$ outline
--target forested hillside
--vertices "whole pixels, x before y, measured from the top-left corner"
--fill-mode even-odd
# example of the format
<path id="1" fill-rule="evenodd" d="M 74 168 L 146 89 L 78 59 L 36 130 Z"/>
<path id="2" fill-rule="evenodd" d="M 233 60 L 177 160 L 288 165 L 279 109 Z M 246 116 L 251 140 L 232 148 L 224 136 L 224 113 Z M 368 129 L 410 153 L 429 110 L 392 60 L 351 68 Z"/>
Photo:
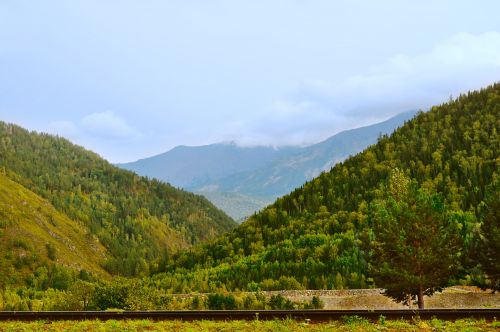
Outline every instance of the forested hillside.
<path id="1" fill-rule="evenodd" d="M 9 285 L 21 285 L 25 283 L 42 288 L 60 287 L 71 280 L 70 271 L 76 275 L 90 273 L 96 277 L 107 279 L 109 275 L 104 271 L 101 265 L 107 257 L 107 252 L 97 239 L 86 231 L 85 227 L 71 220 L 63 214 L 55 210 L 50 203 L 17 183 L 8 179 L 5 175 L 0 174 L 0 253 L 0 290 Z"/>
<path id="2" fill-rule="evenodd" d="M 402 170 L 408 177 L 417 181 L 422 190 L 441 195 L 449 216 L 460 225 L 464 248 L 462 275 L 456 278 L 470 278 L 471 271 L 478 268 L 466 260 L 467 252 L 483 218 L 487 197 L 498 200 L 499 194 L 492 183 L 498 180 L 500 160 L 500 83 L 482 90 L 469 93 L 418 115 L 391 135 L 381 137 L 378 143 L 341 163 L 282 198 L 235 229 L 216 240 L 176 255 L 172 261 L 174 267 L 164 266 L 166 272 L 153 277 L 172 291 L 207 291 L 219 288 L 231 290 L 240 289 L 361 288 L 374 284 L 367 274 L 370 268 L 371 242 L 374 236 L 372 228 L 372 203 L 384 192 L 390 173 L 397 168 Z"/>
<path id="3" fill-rule="evenodd" d="M 86 228 L 90 234 L 94 234 L 106 248 L 109 254 L 104 266 L 110 273 L 130 276 L 137 275 L 145 275 L 155 270 L 158 262 L 167 254 L 216 237 L 229 230 L 235 225 L 233 220 L 216 208 L 203 197 L 179 190 L 161 182 L 138 176 L 134 173 L 117 168 L 95 154 L 71 143 L 64 139 L 45 134 L 29 132 L 15 125 L 0 122 L 0 167 L 7 176 L 50 202 L 57 210 Z"/>

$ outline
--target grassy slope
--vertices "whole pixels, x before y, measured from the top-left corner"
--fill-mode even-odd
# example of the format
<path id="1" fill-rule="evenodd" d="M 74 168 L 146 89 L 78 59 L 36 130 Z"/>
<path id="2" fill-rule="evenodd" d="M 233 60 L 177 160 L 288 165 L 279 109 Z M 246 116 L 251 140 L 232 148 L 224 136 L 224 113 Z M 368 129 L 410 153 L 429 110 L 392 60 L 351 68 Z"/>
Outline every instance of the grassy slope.
<path id="1" fill-rule="evenodd" d="M 19 184 L 0 174 L 0 248 L 3 271 L 15 282 L 21 282 L 27 274 L 32 272 L 33 264 L 19 264 L 23 259 L 27 262 L 32 259 L 35 266 L 53 261 L 48 257 L 46 245 L 50 243 L 55 249 L 55 257 L 54 262 L 78 271 L 84 269 L 105 278 L 107 274 L 100 265 L 107 255 L 106 249 L 102 246 L 95 236 L 88 234 L 84 227 L 60 213 L 48 202 Z M 19 268 L 14 267 L 17 261 Z"/>

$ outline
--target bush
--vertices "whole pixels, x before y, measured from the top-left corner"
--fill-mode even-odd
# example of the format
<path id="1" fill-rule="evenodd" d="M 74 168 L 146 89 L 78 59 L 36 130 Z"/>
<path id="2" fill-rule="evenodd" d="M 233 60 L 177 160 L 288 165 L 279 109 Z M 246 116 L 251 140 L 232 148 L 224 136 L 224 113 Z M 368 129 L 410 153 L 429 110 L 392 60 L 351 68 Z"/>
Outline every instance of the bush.
<path id="1" fill-rule="evenodd" d="M 99 310 L 114 309 L 125 309 L 127 304 L 127 300 L 129 291 L 128 283 L 122 279 L 115 279 L 113 282 L 101 284 L 96 287 L 94 295 L 92 301 L 93 306 Z"/>
<path id="2" fill-rule="evenodd" d="M 209 294 L 207 299 L 207 303 L 208 309 L 213 310 L 232 310 L 237 309 L 236 299 L 233 295 L 213 294 Z"/>
<path id="3" fill-rule="evenodd" d="M 47 256 L 50 260 L 55 261 L 56 259 L 56 248 L 50 243 L 48 243 L 46 244 Z"/>
<path id="4" fill-rule="evenodd" d="M 318 296 L 313 296 L 312 300 L 311 301 L 311 305 L 313 309 L 322 309 L 324 305 L 324 304 L 320 299 Z"/>
<path id="5" fill-rule="evenodd" d="M 271 296 L 271 297 L 268 303 L 270 309 L 276 310 L 281 309 L 288 310 L 295 309 L 294 303 L 288 299 L 279 294 Z"/>

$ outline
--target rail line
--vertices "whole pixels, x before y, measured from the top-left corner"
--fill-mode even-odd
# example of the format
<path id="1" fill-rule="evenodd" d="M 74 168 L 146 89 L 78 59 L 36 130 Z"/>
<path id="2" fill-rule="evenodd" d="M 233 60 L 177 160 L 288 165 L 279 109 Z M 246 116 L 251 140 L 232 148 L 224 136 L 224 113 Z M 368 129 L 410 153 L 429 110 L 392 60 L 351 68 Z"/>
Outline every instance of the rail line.
<path id="1" fill-rule="evenodd" d="M 500 319 L 500 309 L 418 309 L 416 310 L 214 310 L 192 311 L 36 311 L 0 311 L 0 320 L 23 321 L 29 321 L 44 320 L 48 321 L 69 320 L 111 320 L 136 319 L 192 321 L 197 320 L 252 320 L 256 319 L 265 320 L 282 319 L 309 320 L 313 322 L 320 322 L 344 319 L 345 316 L 357 316 L 376 321 L 381 315 L 388 319 L 404 319 L 409 320 L 418 317 L 422 319 L 430 319 L 434 317 L 443 320 L 453 320 L 466 318 L 483 319 L 490 321 Z"/>

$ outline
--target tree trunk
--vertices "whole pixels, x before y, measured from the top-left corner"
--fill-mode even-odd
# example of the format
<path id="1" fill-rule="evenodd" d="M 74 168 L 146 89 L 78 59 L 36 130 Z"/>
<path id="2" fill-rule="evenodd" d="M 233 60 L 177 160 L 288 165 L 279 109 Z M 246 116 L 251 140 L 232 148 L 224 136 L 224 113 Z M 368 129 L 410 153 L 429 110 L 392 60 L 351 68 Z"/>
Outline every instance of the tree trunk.
<path id="1" fill-rule="evenodd" d="M 424 309 L 424 299 L 423 288 L 421 284 L 419 287 L 419 291 L 417 296 L 418 302 L 418 308 L 420 309 Z"/>

